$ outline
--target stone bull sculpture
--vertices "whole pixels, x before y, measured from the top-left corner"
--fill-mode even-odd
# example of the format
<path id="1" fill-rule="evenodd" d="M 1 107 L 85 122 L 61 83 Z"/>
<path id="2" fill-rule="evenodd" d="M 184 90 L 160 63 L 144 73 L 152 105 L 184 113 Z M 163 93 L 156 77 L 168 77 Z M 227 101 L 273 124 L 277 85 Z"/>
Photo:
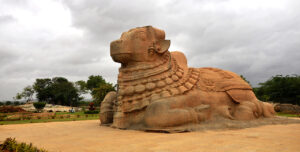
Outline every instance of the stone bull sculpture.
<path id="1" fill-rule="evenodd" d="M 102 103 L 100 116 L 101 124 L 108 124 L 114 127 L 126 129 L 161 129 L 199 123 L 208 120 L 213 120 L 220 117 L 222 118 L 236 120 L 250 120 L 262 117 L 271 117 L 275 113 L 272 105 L 258 100 L 253 92 L 251 87 L 238 75 L 232 72 L 214 68 L 192 68 L 187 66 L 187 60 L 184 54 L 177 51 L 173 52 L 169 52 L 170 41 L 165 39 L 165 31 L 150 26 L 146 26 L 132 29 L 123 33 L 120 39 L 112 42 L 110 46 L 110 53 L 113 60 L 121 64 L 118 77 L 118 91 L 108 93 Z"/>

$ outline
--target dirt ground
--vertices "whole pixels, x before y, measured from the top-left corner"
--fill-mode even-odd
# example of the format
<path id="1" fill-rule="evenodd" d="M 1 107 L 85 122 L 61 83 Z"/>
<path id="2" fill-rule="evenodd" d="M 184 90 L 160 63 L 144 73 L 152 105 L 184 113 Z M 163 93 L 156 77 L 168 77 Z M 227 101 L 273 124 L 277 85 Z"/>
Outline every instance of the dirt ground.
<path id="1" fill-rule="evenodd" d="M 120 151 L 127 152 L 174 152 L 178 151 L 201 152 L 300 152 L 300 124 L 274 125 L 269 125 L 252 128 L 217 131 L 201 131 L 169 134 L 165 133 L 158 133 L 116 129 L 100 126 L 98 120 L 89 120 L 87 121 L 59 122 L 12 125 L 4 125 L 0 126 L 0 139 L 1 143 L 6 137 L 15 137 L 18 141 L 31 142 L 36 146 L 54 152 L 58 151 L 63 152 L 99 152 L 103 151 L 108 152 Z"/>

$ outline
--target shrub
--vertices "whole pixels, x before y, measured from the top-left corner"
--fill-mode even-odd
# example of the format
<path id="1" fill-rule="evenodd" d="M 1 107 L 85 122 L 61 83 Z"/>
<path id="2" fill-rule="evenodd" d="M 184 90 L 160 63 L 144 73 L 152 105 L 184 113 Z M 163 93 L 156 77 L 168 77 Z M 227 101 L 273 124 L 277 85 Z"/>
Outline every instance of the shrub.
<path id="1" fill-rule="evenodd" d="M 95 110 L 94 103 L 92 102 L 90 103 L 89 104 L 89 111 L 94 111 Z"/>
<path id="2" fill-rule="evenodd" d="M 17 106 L 18 105 L 20 105 L 20 102 L 18 101 L 14 101 L 14 103 L 13 104 Z"/>
<path id="3" fill-rule="evenodd" d="M 0 151 L 9 152 L 46 152 L 46 150 L 42 149 L 38 149 L 38 148 L 33 146 L 30 142 L 30 144 L 22 143 L 24 142 L 20 143 L 16 142 L 15 138 L 7 138 L 4 142 L 4 143 L 0 145 Z"/>
<path id="4" fill-rule="evenodd" d="M 8 115 L 2 114 L 0 114 L 0 121 L 4 121 L 7 116 Z"/>
<path id="5" fill-rule="evenodd" d="M 0 106 L 4 105 L 4 103 L 2 102 L 0 102 Z"/>
<path id="6" fill-rule="evenodd" d="M 93 110 L 95 111 L 85 111 L 84 114 L 98 114 L 100 112 L 97 110 Z"/>
<path id="7" fill-rule="evenodd" d="M 45 107 L 46 103 L 44 102 L 37 102 L 33 103 L 34 106 L 37 111 L 40 111 Z"/>
<path id="8" fill-rule="evenodd" d="M 6 100 L 5 105 L 11 105 L 13 103 L 11 101 L 7 101 Z"/>

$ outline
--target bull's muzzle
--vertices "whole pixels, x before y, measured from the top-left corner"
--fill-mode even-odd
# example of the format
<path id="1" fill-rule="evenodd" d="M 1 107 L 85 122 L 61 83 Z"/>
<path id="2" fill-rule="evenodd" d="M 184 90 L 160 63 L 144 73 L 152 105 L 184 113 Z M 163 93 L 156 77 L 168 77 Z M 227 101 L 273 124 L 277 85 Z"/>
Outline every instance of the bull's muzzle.
<path id="1" fill-rule="evenodd" d="M 111 41 L 110 48 L 110 54 L 112 58 L 115 62 L 123 63 L 127 63 L 130 59 L 131 53 L 129 48 L 127 48 L 131 46 L 125 44 L 123 40 L 116 40 L 112 42 Z"/>

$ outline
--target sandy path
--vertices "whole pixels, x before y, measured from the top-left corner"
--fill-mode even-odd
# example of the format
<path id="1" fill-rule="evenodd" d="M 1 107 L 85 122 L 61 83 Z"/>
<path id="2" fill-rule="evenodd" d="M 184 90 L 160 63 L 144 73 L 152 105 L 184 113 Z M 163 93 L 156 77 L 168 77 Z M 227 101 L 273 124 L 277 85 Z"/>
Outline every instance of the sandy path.
<path id="1" fill-rule="evenodd" d="M 300 152 L 300 124 L 278 125 L 271 125 L 245 129 L 235 130 L 194 132 L 167 134 L 163 133 L 150 133 L 139 131 L 113 129 L 108 127 L 99 126 L 99 121 L 95 120 L 90 120 L 88 121 L 58 122 L 33 124 L 7 125 L 0 126 L 0 141 L 2 141 L 8 137 L 14 137 L 19 141 L 31 142 L 38 147 L 43 147 L 50 151 L 73 152 L 78 152 L 91 151 L 89 152 L 104 151 L 110 152 L 114 151 L 137 152 L 148 152 L 154 151 L 161 152 L 185 151 L 194 152 L 252 152 Z"/>

